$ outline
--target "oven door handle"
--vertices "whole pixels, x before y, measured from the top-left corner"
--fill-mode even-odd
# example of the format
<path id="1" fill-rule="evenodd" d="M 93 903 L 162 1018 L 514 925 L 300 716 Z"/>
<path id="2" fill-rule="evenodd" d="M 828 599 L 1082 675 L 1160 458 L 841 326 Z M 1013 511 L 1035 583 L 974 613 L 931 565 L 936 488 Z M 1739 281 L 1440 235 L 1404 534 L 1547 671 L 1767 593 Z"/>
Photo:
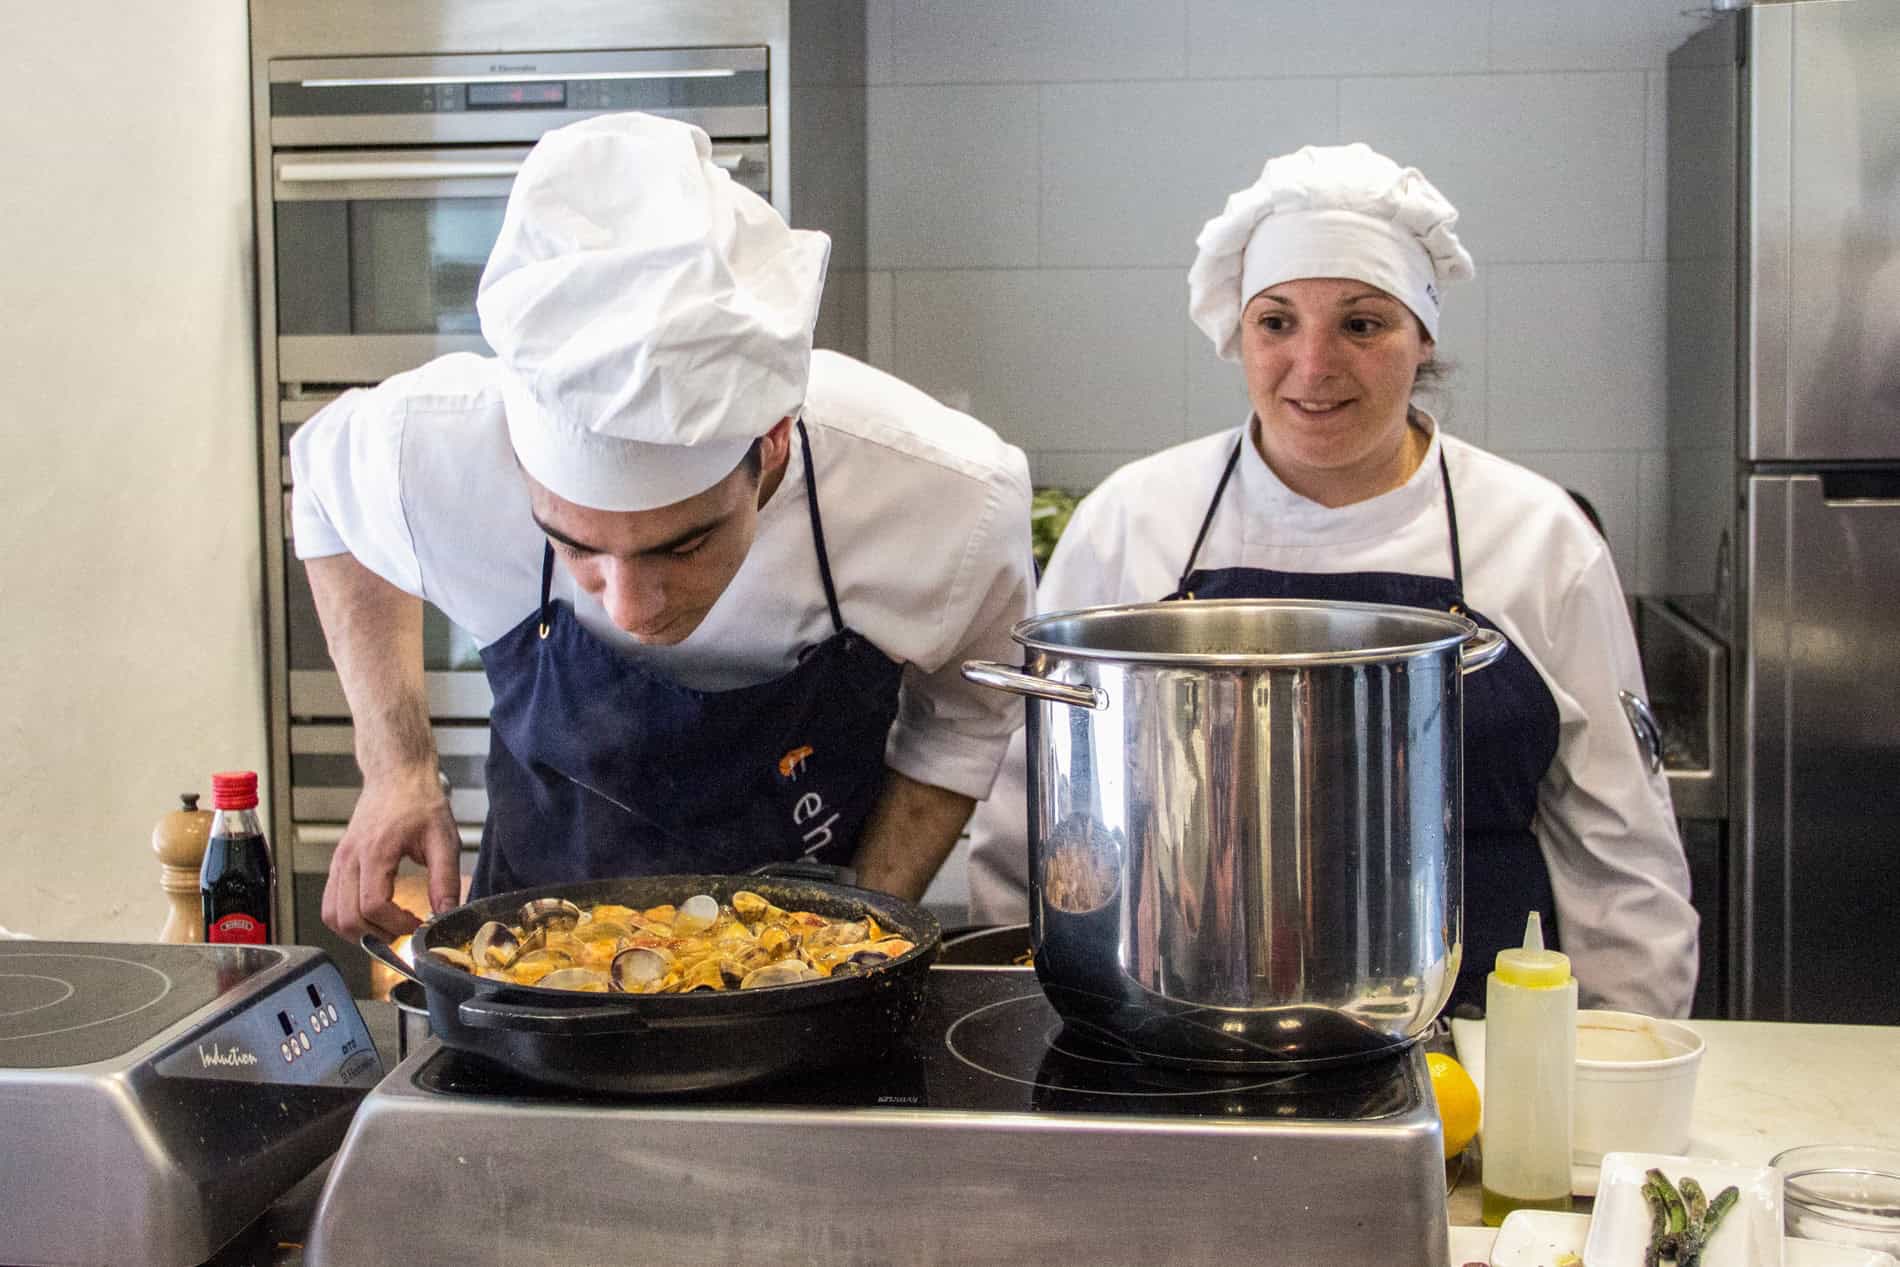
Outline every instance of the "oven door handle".
<path id="1" fill-rule="evenodd" d="M 325 184 L 370 181 L 419 181 L 477 179 L 513 179 L 524 165 L 521 159 L 387 159 L 351 161 L 288 160 L 278 164 L 277 179 L 286 184 Z M 727 172 L 737 171 L 744 163 L 745 154 L 739 149 L 713 149 L 710 161 Z"/>
<path id="2" fill-rule="evenodd" d="M 522 167 L 522 160 L 392 160 L 359 161 L 285 161 L 278 166 L 277 178 L 284 183 L 344 183 L 366 181 L 413 181 L 420 180 L 513 178 Z"/>

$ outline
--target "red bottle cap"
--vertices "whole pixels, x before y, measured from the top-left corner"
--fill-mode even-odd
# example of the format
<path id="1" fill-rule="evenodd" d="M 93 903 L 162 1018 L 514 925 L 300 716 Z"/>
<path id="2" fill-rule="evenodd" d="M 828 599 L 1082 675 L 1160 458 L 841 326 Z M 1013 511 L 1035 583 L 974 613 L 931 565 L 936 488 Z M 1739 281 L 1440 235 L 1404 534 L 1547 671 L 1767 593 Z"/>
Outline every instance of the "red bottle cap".
<path id="1" fill-rule="evenodd" d="M 256 772 L 217 772 L 211 776 L 215 808 L 219 810 L 237 810 L 253 808 L 258 804 Z"/>

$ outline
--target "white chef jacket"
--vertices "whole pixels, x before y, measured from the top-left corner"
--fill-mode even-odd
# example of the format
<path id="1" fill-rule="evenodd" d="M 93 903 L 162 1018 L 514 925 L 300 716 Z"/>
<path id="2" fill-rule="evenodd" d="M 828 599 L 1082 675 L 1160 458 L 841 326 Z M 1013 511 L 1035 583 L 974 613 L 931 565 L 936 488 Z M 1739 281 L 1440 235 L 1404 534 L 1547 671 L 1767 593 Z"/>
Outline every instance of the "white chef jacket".
<path id="1" fill-rule="evenodd" d="M 1634 635 L 1609 548 L 1563 489 L 1543 477 L 1435 429 L 1431 449 L 1404 486 L 1355 505 L 1330 509 L 1290 491 L 1248 442 L 1197 560 L 1199 568 L 1245 567 L 1290 572 L 1392 572 L 1449 578 L 1452 572 L 1439 457 L 1446 457 L 1455 499 L 1466 603 L 1495 623 L 1536 667 L 1557 702 L 1560 729 L 1557 754 L 1540 787 L 1533 829 L 1550 870 L 1563 949 L 1570 955 L 1583 1003 L 1669 1017 L 1687 1014 L 1698 972 L 1697 916 L 1689 901 L 1689 876 L 1664 775 L 1650 772 L 1622 709 L 1619 689 L 1646 697 Z M 1238 432 L 1229 429 L 1124 466 L 1080 503 L 1049 564 L 1036 600 L 1041 611 L 1162 598 L 1174 590 Z M 983 923 L 1026 919 L 1027 862 L 1024 740 L 1018 729 L 996 787 L 972 819 L 971 917 Z"/>
<path id="2" fill-rule="evenodd" d="M 1019 711 L 1010 698 L 963 681 L 958 669 L 963 659 L 1009 657 L 1009 626 L 1029 613 L 1034 585 L 1028 522 L 1030 490 L 1025 456 L 988 428 L 890 376 L 840 354 L 814 352 L 803 419 L 809 433 L 828 558 L 844 621 L 905 667 L 885 763 L 908 777 L 971 797 L 986 796 Z M 537 611 L 545 537 L 531 518 L 529 498 L 508 439 L 497 361 L 455 353 L 369 389 L 347 392 L 296 432 L 291 443 L 294 551 L 302 560 L 348 552 L 373 573 L 435 606 L 483 647 Z M 799 652 L 832 634 L 808 513 L 805 460 L 795 435 L 784 480 L 763 508 L 751 552 L 701 625 L 678 646 L 643 646 L 621 631 L 563 567 L 555 569 L 553 597 L 569 600 L 583 625 L 642 665 L 695 689 L 722 690 L 769 680 L 791 669 Z"/>

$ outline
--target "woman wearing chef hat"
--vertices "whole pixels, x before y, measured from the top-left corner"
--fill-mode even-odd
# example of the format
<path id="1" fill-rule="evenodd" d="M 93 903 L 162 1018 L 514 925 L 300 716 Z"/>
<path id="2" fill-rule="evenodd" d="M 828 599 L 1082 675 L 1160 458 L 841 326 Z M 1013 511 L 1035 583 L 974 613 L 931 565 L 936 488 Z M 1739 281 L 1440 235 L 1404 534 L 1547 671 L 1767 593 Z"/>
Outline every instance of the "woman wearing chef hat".
<path id="1" fill-rule="evenodd" d="M 458 900 L 457 838 L 437 776 L 420 664 L 421 599 L 476 638 L 493 695 L 487 785 L 490 809 L 472 888 L 479 894 L 591 877 L 663 872 L 723 873 L 786 858 L 855 864 L 861 884 L 919 895 L 992 780 L 1011 726 L 1010 708 L 957 674 L 964 657 L 1006 653 L 1008 627 L 1031 606 L 1025 457 L 981 425 L 866 365 L 810 347 L 829 246 L 824 234 L 789 229 L 771 207 L 714 166 L 703 131 L 647 115 L 602 116 L 546 135 L 518 174 L 477 298 L 483 333 L 498 356 L 451 355 L 334 402 L 293 437 L 294 533 L 353 715 L 365 789 L 331 866 L 322 913 L 340 934 L 407 932 L 416 922 L 390 898 L 401 857 L 426 862 L 436 910 Z"/>
<path id="2" fill-rule="evenodd" d="M 1465 680 L 1465 929 L 1463 966 L 1452 1002 L 1479 1004 L 1496 949 L 1521 942 L 1526 910 L 1540 908 L 1559 931 L 1588 1002 L 1671 1016 L 1687 1012 L 1697 973 L 1696 916 L 1688 900 L 1688 874 L 1663 777 L 1648 770 L 1618 693 L 1644 694 L 1633 636 L 1607 545 L 1559 486 L 1442 432 L 1412 397 L 1435 357 L 1442 287 L 1473 275 L 1451 204 L 1419 173 L 1357 144 L 1308 148 L 1275 159 L 1203 229 L 1189 277 L 1190 313 L 1223 358 L 1241 363 L 1253 412 L 1244 426 L 1171 449 L 1120 469 L 1079 505 L 1040 584 L 1042 611 L 1169 597 L 1292 597 L 1384 602 L 1456 611 L 1505 634 L 1511 647 L 1492 667 Z M 973 821 L 972 908 L 979 920 L 1022 919 L 1026 876 L 1020 732 L 997 788 Z"/>

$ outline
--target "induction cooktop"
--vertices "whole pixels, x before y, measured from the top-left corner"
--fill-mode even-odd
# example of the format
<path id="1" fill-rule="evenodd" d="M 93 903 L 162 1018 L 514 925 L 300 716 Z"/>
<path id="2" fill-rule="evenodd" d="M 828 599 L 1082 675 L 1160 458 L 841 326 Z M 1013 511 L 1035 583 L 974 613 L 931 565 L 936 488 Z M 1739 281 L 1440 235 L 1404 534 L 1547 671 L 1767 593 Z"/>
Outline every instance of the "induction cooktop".
<path id="1" fill-rule="evenodd" d="M 309 1264 L 505 1263 L 528 1247 L 552 1260 L 757 1261 L 964 1264 L 1035 1261 L 1168 1262 L 1243 1256 L 1280 1261 L 1379 1262 L 1444 1263 L 1446 1211 L 1441 1137 L 1420 1052 L 1323 1070 L 1230 1077 L 1146 1065 L 1112 1043 L 1063 1025 L 1029 969 L 935 967 L 920 1020 L 898 1051 L 819 1074 L 689 1096 L 596 1095 L 546 1087 L 430 1039 L 367 1097 L 332 1168 L 306 1252 Z M 416 1221 L 414 1209 L 455 1210 L 453 1219 Z M 373 1229 L 404 1225 L 399 1245 Z"/>
<path id="2" fill-rule="evenodd" d="M 183 1267 L 202 1262 L 334 1149 L 359 1101 L 383 1073 L 380 1060 L 338 970 L 321 952 L 307 948 L 31 941 L 0 942 L 0 1174 L 0 1262 L 22 1265 L 110 1262 L 138 1267 Z"/>

